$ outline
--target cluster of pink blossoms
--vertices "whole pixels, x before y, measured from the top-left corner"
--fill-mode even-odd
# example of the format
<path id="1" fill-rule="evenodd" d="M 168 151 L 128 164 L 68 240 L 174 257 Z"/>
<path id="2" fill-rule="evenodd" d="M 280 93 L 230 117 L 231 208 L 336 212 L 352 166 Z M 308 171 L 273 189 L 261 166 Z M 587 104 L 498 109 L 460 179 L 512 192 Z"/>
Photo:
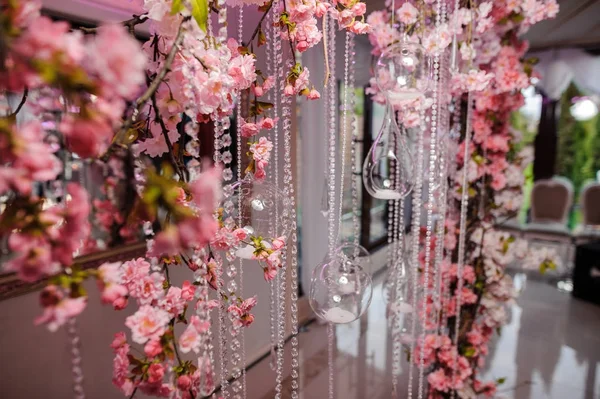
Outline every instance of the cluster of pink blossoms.
<path id="1" fill-rule="evenodd" d="M 30 1 L 21 9 L 27 12 L 27 16 L 17 15 L 14 21 L 18 34 L 8 39 L 9 51 L 6 69 L 0 77 L 1 85 L 15 91 L 32 90 L 49 85 L 60 86 L 69 102 L 79 108 L 79 113 L 68 113 L 61 122 L 60 128 L 70 149 L 83 157 L 97 156 L 106 150 L 113 134 L 113 129 L 121 120 L 126 100 L 132 99 L 139 91 L 145 80 L 144 68 L 146 59 L 141 52 L 138 42 L 128 34 L 124 27 L 113 25 L 101 26 L 95 36 L 86 37 L 79 31 L 71 31 L 67 23 L 53 21 L 47 17 L 39 15 L 39 3 Z M 18 25 L 24 19 L 28 21 L 28 25 Z M 82 87 L 86 94 L 81 94 Z M 121 45 L 114 46 L 115 41 Z"/>
<path id="2" fill-rule="evenodd" d="M 484 364 L 489 342 L 494 332 L 506 323 L 506 306 L 514 297 L 511 278 L 505 274 L 505 267 L 516 258 L 523 258 L 528 251 L 526 243 L 493 229 L 494 220 L 513 214 L 520 209 L 522 197 L 523 169 L 532 159 L 526 150 L 517 152 L 514 144 L 520 140 L 519 133 L 510 128 L 510 114 L 523 104 L 522 89 L 530 85 L 533 63 L 524 59 L 528 44 L 518 39 L 518 35 L 524 33 L 532 24 L 556 15 L 558 8 L 555 0 L 503 0 L 497 2 L 485 1 L 468 8 L 461 8 L 438 26 L 433 25 L 434 18 L 425 18 L 423 29 L 416 34 L 412 26 L 419 21 L 419 12 L 435 15 L 433 0 L 417 6 L 414 1 L 396 2 L 397 9 L 372 12 L 367 20 L 373 30 L 369 37 L 375 56 L 380 55 L 403 36 L 409 41 L 419 42 L 427 57 L 434 57 L 448 51 L 453 37 L 457 37 L 458 59 L 457 69 L 450 82 L 450 95 L 466 99 L 465 93 L 472 92 L 475 104 L 472 122 L 472 138 L 466 160 L 464 154 L 466 142 L 459 143 L 456 152 L 450 151 L 450 156 L 456 157 L 456 170 L 451 171 L 449 182 L 454 201 L 445 221 L 446 230 L 443 245 L 446 258 L 441 265 L 442 279 L 449 283 L 442 288 L 441 299 L 428 294 L 417 304 L 419 316 L 427 322 L 426 328 L 435 330 L 438 316 L 442 315 L 441 325 L 453 330 L 456 315 L 460 310 L 462 323 L 456 346 L 447 336 L 429 335 L 417 347 L 412 360 L 418 363 L 422 354 L 428 369 L 429 399 L 447 398 L 451 393 L 463 399 L 471 399 L 483 394 L 492 398 L 496 392 L 496 383 L 482 383 L 478 378 L 478 371 Z M 459 230 L 457 213 L 460 206 L 462 175 L 466 171 L 470 192 L 483 194 L 483 218 L 469 222 L 479 227 L 469 230 L 467 238 L 466 263 L 459 277 L 456 261 Z M 400 122 L 407 128 L 423 123 L 418 114 L 430 106 L 427 93 L 417 101 L 396 101 L 393 97 L 387 100 L 376 83 L 394 81 L 386 75 L 371 80 L 369 92 L 377 102 L 391 101 Z M 427 251 L 434 251 L 437 240 L 433 238 L 430 247 L 419 252 L 419 263 L 424 265 Z M 405 30 L 401 32 L 390 25 L 392 12 Z M 419 280 L 422 285 L 426 279 L 422 273 Z M 432 275 L 427 277 L 430 284 L 435 280 Z M 537 259 L 547 260 L 550 256 L 544 255 Z M 449 101 L 450 96 L 443 96 L 442 101 Z M 457 299 L 460 295 L 461 301 L 459 311 Z M 458 291 L 459 280 L 462 288 Z"/>
<path id="3" fill-rule="evenodd" d="M 55 274 L 72 264 L 74 255 L 88 236 L 90 229 L 88 218 L 90 210 L 88 193 L 81 187 L 74 183 L 69 183 L 67 187 L 68 199 L 66 204 L 59 204 L 43 209 L 43 202 L 35 198 L 23 199 L 33 211 L 32 217 L 17 221 L 16 228 L 10 235 L 8 239 L 9 247 L 16 255 L 5 264 L 5 271 L 16 272 L 20 279 L 30 282 L 36 281 L 43 277 Z M 3 216 L 2 222 L 11 217 L 10 213 L 6 212 Z"/>

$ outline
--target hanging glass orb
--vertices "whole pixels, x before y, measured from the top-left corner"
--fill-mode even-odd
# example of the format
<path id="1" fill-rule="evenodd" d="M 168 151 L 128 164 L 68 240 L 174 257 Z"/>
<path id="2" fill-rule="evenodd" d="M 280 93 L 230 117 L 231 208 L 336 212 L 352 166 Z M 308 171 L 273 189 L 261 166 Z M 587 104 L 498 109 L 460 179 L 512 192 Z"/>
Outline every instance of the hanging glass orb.
<path id="1" fill-rule="evenodd" d="M 407 101 L 416 99 L 424 95 L 430 83 L 429 68 L 427 64 L 427 59 L 420 44 L 416 42 L 408 41 L 404 40 L 389 47 L 383 52 L 379 58 L 375 67 L 376 81 L 379 88 L 391 102 L 395 104 L 402 101 Z"/>
<path id="2" fill-rule="evenodd" d="M 367 310 L 372 298 L 372 281 L 370 276 L 359 263 L 334 253 L 333 257 L 327 256 L 324 262 L 315 268 L 312 275 L 309 296 L 309 302 L 316 315 L 325 321 L 337 324 L 345 324 L 358 319 Z"/>
<path id="3" fill-rule="evenodd" d="M 336 250 L 335 254 L 340 257 L 341 257 L 342 261 L 347 261 L 349 260 L 360 265 L 367 273 L 371 273 L 372 269 L 372 262 L 370 258 L 370 254 L 363 246 L 349 242 L 342 243 Z"/>
<path id="4" fill-rule="evenodd" d="M 402 199 L 410 193 L 414 185 L 414 169 L 413 158 L 409 150 L 405 135 L 400 130 L 396 121 L 395 112 L 392 108 L 390 101 L 387 101 L 383 124 L 367 155 L 363 165 L 362 175 L 365 188 L 370 195 L 376 198 L 386 200 L 393 200 Z"/>
<path id="5" fill-rule="evenodd" d="M 254 237 L 261 237 L 264 245 L 269 249 L 274 239 L 281 238 L 287 239 L 291 231 L 291 203 L 285 194 L 271 183 L 257 182 L 251 179 L 245 179 L 234 183 L 224 189 L 224 200 L 222 208 L 222 217 L 224 221 L 229 219 L 234 221 L 234 228 L 243 228 L 249 236 L 248 243 Z M 243 244 L 236 253 L 236 257 L 251 258 L 255 247 Z"/>

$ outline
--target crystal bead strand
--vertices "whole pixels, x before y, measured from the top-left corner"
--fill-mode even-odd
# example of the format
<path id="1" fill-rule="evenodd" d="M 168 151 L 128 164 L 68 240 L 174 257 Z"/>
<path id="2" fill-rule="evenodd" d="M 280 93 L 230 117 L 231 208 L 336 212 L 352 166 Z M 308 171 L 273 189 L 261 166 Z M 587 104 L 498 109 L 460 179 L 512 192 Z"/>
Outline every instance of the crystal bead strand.
<path id="1" fill-rule="evenodd" d="M 197 399 L 200 399 L 211 394 L 214 388 L 214 350 L 212 328 L 207 330 L 205 338 L 203 341 L 202 355 L 201 360 L 199 358 L 199 367 L 203 372 L 201 373 L 202 379 L 198 382 L 199 384 Z M 198 302 L 202 304 L 208 303 L 209 299 L 209 292 L 205 278 L 202 277 L 196 280 L 200 284 L 200 288 L 197 292 Z M 210 321 L 210 313 L 205 306 L 196 306 L 196 315 L 203 321 Z M 206 371 L 206 366 L 210 366 L 210 371 Z"/>
<path id="2" fill-rule="evenodd" d="M 391 232 L 391 237 L 392 243 L 390 244 L 392 256 L 391 257 L 391 272 L 388 278 L 388 284 L 389 296 L 388 305 L 390 310 L 392 345 L 392 367 L 391 371 L 392 377 L 392 398 L 398 397 L 398 379 L 400 372 L 400 355 L 395 352 L 400 350 L 400 337 L 397 328 L 400 315 L 396 306 L 398 299 L 398 278 L 400 273 L 397 262 L 399 258 L 398 244 L 399 202 L 401 202 L 397 200 L 388 201 L 389 208 L 390 206 L 388 227 Z M 394 170 L 390 177 L 397 182 L 399 174 Z"/>
<path id="3" fill-rule="evenodd" d="M 227 320 L 225 317 L 226 311 L 224 302 L 222 300 L 224 285 L 224 265 L 222 259 L 221 262 L 217 262 L 218 266 L 218 280 L 217 284 L 218 288 L 218 297 L 220 305 L 218 313 L 219 321 L 219 348 L 220 366 L 221 396 L 226 399 L 231 397 L 228 387 L 227 340 Z M 219 11 L 218 12 L 218 40 L 222 45 L 227 39 L 227 8 L 225 4 L 225 0 L 218 0 Z M 228 133 L 229 140 L 224 140 L 224 137 L 220 140 L 219 146 L 215 148 L 215 156 L 220 156 L 222 162 L 224 157 L 217 151 L 224 146 L 224 141 L 229 141 L 230 145 L 230 136 Z M 223 170 L 223 178 L 225 182 L 232 178 L 232 174 L 231 169 L 226 166 Z M 224 130 L 224 121 L 226 120 L 222 119 L 215 124 L 220 135 L 225 137 Z"/>
<path id="4" fill-rule="evenodd" d="M 241 166 L 242 164 L 242 136 L 241 132 L 242 108 L 242 101 L 243 97 L 240 91 L 236 112 L 237 111 L 236 117 L 238 122 L 236 126 L 237 128 L 236 134 L 237 180 L 241 182 L 242 176 Z M 242 393 L 241 398 L 238 391 L 234 396 L 234 399 L 246 398 L 247 391 L 246 374 L 246 362 L 245 339 L 245 330 L 242 328 L 240 332 L 240 337 L 238 341 L 241 341 L 241 376 Z M 243 36 L 244 7 L 238 7 L 238 43 L 242 44 Z M 244 298 L 244 288 L 243 259 L 239 257 L 239 293 L 240 297 Z M 235 366 L 232 372 L 233 378 L 239 378 L 240 372 L 240 367 Z M 242 213 L 239 212 L 238 226 L 242 226 Z M 238 196 L 238 209 L 242 209 L 241 196 Z M 233 386 L 235 393 L 237 386 Z"/>
<path id="5" fill-rule="evenodd" d="M 332 256 L 335 249 L 336 242 L 335 238 L 336 216 L 335 210 L 336 176 L 336 138 L 337 134 L 336 121 L 336 108 L 337 100 L 336 96 L 335 61 L 335 36 L 334 19 L 328 17 L 328 32 L 323 34 L 328 34 L 328 55 L 330 66 L 330 74 L 328 84 L 325 89 L 327 92 L 327 99 L 329 146 L 329 190 L 328 194 L 330 211 L 328 215 L 329 230 L 328 231 L 329 255 Z"/>
<path id="6" fill-rule="evenodd" d="M 352 32 L 347 31 L 345 35 L 344 64 L 344 91 L 343 96 L 341 122 L 342 126 L 341 149 L 341 157 L 340 176 L 339 203 L 338 226 L 338 242 L 343 240 L 342 234 L 343 230 L 343 202 L 345 182 L 346 154 L 348 137 L 348 123 L 349 91 L 348 87 L 349 83 L 350 53 L 350 44 L 354 39 Z"/>
<path id="7" fill-rule="evenodd" d="M 336 36 L 335 23 L 334 19 L 328 17 L 329 22 L 328 27 L 328 32 L 322 33 L 328 35 L 328 57 L 330 65 L 330 74 L 328 83 L 329 129 L 329 164 L 330 169 L 329 184 L 329 255 L 330 259 L 333 258 L 336 244 L 335 237 L 335 215 L 336 165 L 336 135 L 338 134 L 336 126 L 336 106 L 337 102 L 336 89 L 337 82 L 335 75 L 335 56 Z M 327 328 L 328 358 L 328 399 L 334 399 L 334 352 L 335 328 L 332 323 L 328 323 Z"/>
<path id="8" fill-rule="evenodd" d="M 285 349 L 285 309 L 286 281 L 285 274 L 287 259 L 285 251 L 282 255 L 282 262 L 283 266 L 274 281 L 276 285 L 276 306 L 277 336 L 276 369 L 276 377 L 275 398 L 281 399 L 283 390 L 282 384 L 283 380 L 283 372 Z M 279 93 L 279 102 L 283 101 L 283 96 L 280 94 L 284 92 L 285 83 L 284 76 L 284 70 L 282 40 L 281 35 L 277 34 L 274 38 L 275 42 L 276 67 L 277 78 Z M 274 134 L 274 146 L 273 150 L 274 158 L 274 170 L 275 186 L 279 188 L 279 136 L 282 124 L 278 122 L 276 130 Z M 273 5 L 273 9 L 278 9 L 279 0 L 276 0 Z M 276 220 L 278 220 L 278 209 L 276 209 Z M 282 120 L 286 116 L 281 113 Z"/>
<path id="9" fill-rule="evenodd" d="M 350 99 L 351 120 L 352 138 L 351 144 L 352 176 L 352 211 L 353 233 L 353 241 L 357 252 L 358 250 L 357 246 L 360 241 L 360 230 L 358 189 L 361 177 L 359 156 L 358 149 L 358 123 L 357 116 L 355 112 L 356 97 L 355 86 L 355 40 L 350 41 L 350 67 L 349 86 L 351 90 Z M 359 254 L 355 253 L 355 257 Z"/>
<path id="10" fill-rule="evenodd" d="M 408 399 L 412 399 L 413 395 L 414 363 L 414 357 L 418 319 L 417 305 L 419 297 L 418 293 L 419 247 L 420 224 L 421 218 L 422 197 L 423 175 L 424 153 L 423 145 L 424 147 L 425 111 L 423 108 L 420 112 L 420 128 L 417 129 L 417 157 L 416 178 L 413 195 L 411 234 L 412 242 L 412 250 L 410 259 L 409 268 L 412 275 L 412 304 L 413 308 L 410 319 L 410 356 L 408 382 Z"/>
<path id="11" fill-rule="evenodd" d="M 277 78 L 276 66 L 273 57 L 275 42 L 277 37 L 277 28 L 272 24 L 273 9 L 271 9 L 268 14 L 265 21 L 268 28 L 265 30 L 266 44 L 266 49 L 267 77 L 275 76 Z M 276 355 L 275 350 L 276 346 L 275 317 L 276 306 L 275 299 L 275 281 L 269 282 L 269 310 L 270 332 L 270 360 L 269 364 L 272 370 L 276 371 Z M 273 109 L 274 119 L 277 120 L 278 114 L 278 101 L 276 100 L 278 91 L 278 85 L 275 89 L 267 92 L 267 101 L 274 105 Z M 277 134 L 277 128 L 269 130 L 267 134 L 269 141 L 274 142 L 273 136 Z M 273 180 L 272 175 L 269 173 L 268 179 Z M 270 225 L 273 223 L 270 219 Z"/>
<path id="12" fill-rule="evenodd" d="M 439 59 L 439 55 L 435 54 L 433 58 L 433 102 L 431 107 L 430 120 L 429 155 L 428 192 L 428 196 L 426 208 L 426 231 L 424 248 L 425 254 L 423 273 L 422 317 L 421 335 L 419 340 L 423 346 L 428 329 L 429 319 L 427 308 L 428 297 L 432 294 L 430 288 L 431 248 L 433 225 L 434 191 L 436 183 L 436 175 L 435 171 L 438 154 L 437 155 L 438 126 L 439 90 L 440 64 Z M 423 399 L 425 384 L 425 358 L 424 351 L 420 349 L 419 362 L 418 393 L 418 399 Z M 435 23 L 436 29 L 439 29 L 441 21 L 440 16 L 441 0 L 436 0 L 436 18 Z"/>
<path id="13" fill-rule="evenodd" d="M 389 206 L 393 208 L 391 223 L 392 237 L 392 273 L 389 277 L 389 289 L 394 291 L 389 293 L 390 297 L 389 302 L 391 319 L 392 341 L 392 398 L 398 397 L 398 379 L 400 374 L 401 354 L 401 346 L 400 315 L 398 306 L 400 299 L 400 271 L 398 262 L 403 255 L 402 250 L 400 220 L 401 222 L 400 209 L 400 202 L 404 202 L 399 200 L 389 201 Z M 399 183 L 400 175 L 395 167 L 390 177 L 394 180 L 397 186 Z"/>
<path id="14" fill-rule="evenodd" d="M 71 362 L 72 368 L 71 368 L 73 380 L 73 390 L 75 399 L 85 399 L 85 394 L 83 385 L 84 375 L 81 365 L 82 361 L 81 348 L 81 341 L 78 330 L 76 318 L 69 318 L 67 322 L 67 333 L 70 345 L 71 353 Z"/>
<path id="15" fill-rule="evenodd" d="M 448 274 L 442 276 L 441 288 L 442 294 L 440 317 L 442 322 L 440 326 L 440 334 L 448 334 L 447 327 L 448 329 L 447 320 L 448 316 L 446 313 L 446 305 L 450 299 L 450 290 L 449 288 L 450 282 Z M 453 99 L 452 120 L 452 129 L 449 133 L 448 140 L 458 140 L 461 129 L 461 116 L 460 99 Z M 446 177 L 449 173 L 449 166 L 455 163 L 456 153 L 448 151 L 447 157 L 448 163 L 446 166 Z M 443 205 L 448 209 L 448 201 L 446 197 Z M 448 234 L 455 234 L 455 232 L 453 231 Z M 443 194 L 446 195 L 447 191 Z M 446 185 L 448 183 L 446 179 Z"/>
<path id="16" fill-rule="evenodd" d="M 447 206 L 447 146 L 449 121 L 448 104 L 449 63 L 448 57 L 448 53 L 445 51 L 440 60 L 440 104 L 438 108 L 438 155 L 440 167 L 435 169 L 438 173 L 439 183 L 439 192 L 437 204 L 439 211 L 439 217 L 436 225 L 436 229 L 435 233 L 436 237 L 434 253 L 435 304 L 436 308 L 435 315 L 435 333 L 439 332 L 441 324 L 443 320 L 440 316 L 442 308 L 442 275 L 441 266 L 443 258 L 445 225 Z M 440 18 L 443 24 L 447 22 L 447 4 L 444 0 L 441 5 Z"/>
<path id="17" fill-rule="evenodd" d="M 464 143 L 465 142 L 463 157 L 463 167 L 461 179 L 461 199 L 458 246 L 457 274 L 456 305 L 456 313 L 454 329 L 453 344 L 456 347 L 458 343 L 458 336 L 460 328 L 461 317 L 462 295 L 463 281 L 462 277 L 465 258 L 466 232 L 466 218 L 469 199 L 468 190 L 468 164 L 467 162 L 470 151 L 471 131 L 471 124 L 473 104 L 473 95 L 469 91 L 467 102 L 467 114 Z M 453 363 L 452 381 L 454 386 L 456 378 L 458 355 L 455 351 Z M 455 391 L 452 391 L 452 397 L 455 397 Z"/>
<path id="18" fill-rule="evenodd" d="M 290 200 L 291 237 L 289 244 L 289 253 L 288 264 L 290 272 L 291 281 L 290 286 L 290 297 L 291 301 L 290 306 L 291 342 L 291 399 L 298 399 L 299 353 L 298 330 L 298 309 L 297 305 L 298 297 L 297 227 L 295 200 L 295 194 L 291 161 L 292 157 L 291 114 L 291 99 L 285 96 L 282 102 L 283 106 L 283 112 L 284 154 L 284 184 L 286 197 Z"/>

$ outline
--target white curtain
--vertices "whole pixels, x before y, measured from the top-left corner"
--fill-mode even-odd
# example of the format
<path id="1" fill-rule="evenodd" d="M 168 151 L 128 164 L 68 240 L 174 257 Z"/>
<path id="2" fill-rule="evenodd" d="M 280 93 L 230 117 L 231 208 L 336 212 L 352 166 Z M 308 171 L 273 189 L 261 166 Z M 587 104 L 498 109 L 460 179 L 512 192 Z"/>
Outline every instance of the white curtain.
<path id="1" fill-rule="evenodd" d="M 531 54 L 539 58 L 540 61 L 536 68 L 540 73 L 543 76 L 538 85 L 550 98 L 557 100 L 567 88 L 572 80 L 577 85 L 579 89 L 590 95 L 600 95 L 600 57 L 591 55 L 580 49 L 563 49 L 561 50 L 551 50 L 539 53 Z"/>

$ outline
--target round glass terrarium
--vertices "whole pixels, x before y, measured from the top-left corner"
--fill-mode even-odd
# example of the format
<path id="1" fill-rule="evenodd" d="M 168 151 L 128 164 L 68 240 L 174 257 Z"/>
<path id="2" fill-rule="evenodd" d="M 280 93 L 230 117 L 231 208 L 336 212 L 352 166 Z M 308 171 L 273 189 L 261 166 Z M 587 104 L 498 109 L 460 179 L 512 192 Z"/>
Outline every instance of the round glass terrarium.
<path id="1" fill-rule="evenodd" d="M 245 179 L 224 187 L 224 193 L 225 197 L 222 208 L 222 219 L 226 227 L 230 229 L 243 228 L 249 236 L 248 243 L 254 238 L 261 238 L 264 245 L 268 248 L 274 239 L 280 238 L 287 239 L 291 231 L 291 203 L 285 194 L 272 184 L 257 182 L 251 179 Z M 236 255 L 243 258 L 252 258 L 254 246 L 242 243 L 241 247 L 237 250 Z"/>
<path id="2" fill-rule="evenodd" d="M 313 272 L 310 286 L 309 299 L 310 305 L 317 316 L 326 321 L 337 324 L 345 324 L 358 319 L 366 310 L 370 304 L 372 297 L 372 281 L 370 275 L 358 261 L 350 259 L 346 256 L 337 252 L 332 256 L 327 256 L 323 263 L 317 266 Z"/>

